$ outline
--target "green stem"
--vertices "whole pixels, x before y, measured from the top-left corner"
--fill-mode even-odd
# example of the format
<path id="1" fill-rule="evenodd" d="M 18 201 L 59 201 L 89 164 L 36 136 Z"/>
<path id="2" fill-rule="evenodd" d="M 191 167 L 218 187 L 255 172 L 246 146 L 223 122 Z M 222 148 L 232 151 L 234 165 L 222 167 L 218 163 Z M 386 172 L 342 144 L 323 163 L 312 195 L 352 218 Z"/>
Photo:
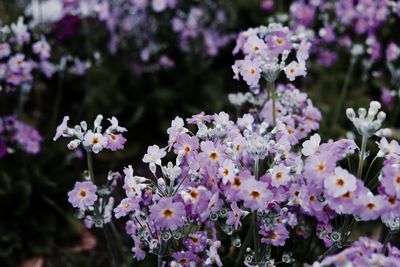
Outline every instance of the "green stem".
<path id="1" fill-rule="evenodd" d="M 162 239 L 161 242 L 158 254 L 157 255 L 157 266 L 160 267 L 162 266 L 162 261 L 163 255 L 162 257 L 163 251 L 163 244 L 164 246 Z"/>
<path id="2" fill-rule="evenodd" d="M 252 219 L 253 223 L 252 227 L 253 229 L 253 239 L 255 254 L 256 264 L 257 262 L 258 264 L 260 251 L 259 244 L 258 225 L 257 218 L 257 214 L 255 211 L 252 215 Z"/>
<path id="3" fill-rule="evenodd" d="M 108 225 L 105 225 L 103 228 L 105 234 L 107 246 L 111 257 L 111 263 L 113 267 L 117 267 L 117 265 L 115 255 L 113 251 L 113 249 L 111 245 L 111 240 L 110 235 L 108 231 Z"/>
<path id="4" fill-rule="evenodd" d="M 363 163 L 364 163 L 366 148 L 368 137 L 365 135 L 363 135 L 362 140 L 361 151 L 360 151 L 358 167 L 357 173 L 357 177 L 362 180 Z"/>
<path id="5" fill-rule="evenodd" d="M 373 165 L 378 157 L 378 155 L 376 155 L 371 162 L 369 167 L 365 175 L 365 178 L 367 181 L 368 177 L 368 176 L 370 172 Z"/>
<path id="6" fill-rule="evenodd" d="M 271 95 L 272 103 L 272 110 L 273 126 L 277 125 L 276 124 L 276 97 L 275 82 L 273 81 L 267 81 L 267 89 L 270 95 Z"/>
<path id="7" fill-rule="evenodd" d="M 323 259 L 326 256 L 336 251 L 338 248 L 337 244 L 336 243 L 332 245 L 324 254 L 319 257 L 319 261 Z"/>
<path id="8" fill-rule="evenodd" d="M 341 90 L 338 102 L 333 116 L 332 123 L 332 128 L 336 127 L 337 122 L 340 114 L 342 110 L 344 100 L 345 100 L 348 90 L 350 82 L 351 75 L 352 75 L 356 59 L 354 57 L 350 60 L 350 64 L 348 69 L 346 73 L 345 79 L 342 87 Z"/>
<path id="9" fill-rule="evenodd" d="M 258 226 L 257 215 L 257 211 L 254 211 L 252 215 L 253 241 L 255 253 L 255 257 L 257 264 L 259 260 L 260 250 L 259 243 Z M 255 159 L 254 168 L 254 175 L 256 180 L 259 180 L 259 158 Z"/>
<path id="10" fill-rule="evenodd" d="M 92 153 L 91 151 L 87 151 L 87 161 L 89 176 L 92 181 L 93 183 L 94 181 L 94 173 L 93 168 Z"/>
<path id="11" fill-rule="evenodd" d="M 385 254 L 387 247 L 392 236 L 392 231 L 388 231 L 388 233 L 387 233 L 383 243 L 383 254 Z"/>

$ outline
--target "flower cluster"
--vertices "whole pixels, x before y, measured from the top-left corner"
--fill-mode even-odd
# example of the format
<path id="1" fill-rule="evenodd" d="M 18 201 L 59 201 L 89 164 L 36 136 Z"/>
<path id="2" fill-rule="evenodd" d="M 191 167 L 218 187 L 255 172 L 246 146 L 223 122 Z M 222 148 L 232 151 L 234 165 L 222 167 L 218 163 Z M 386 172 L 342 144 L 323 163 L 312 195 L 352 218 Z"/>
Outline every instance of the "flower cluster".
<path id="1" fill-rule="evenodd" d="M 107 2 L 99 0 L 93 0 L 77 1 L 73 0 L 63 4 L 62 19 L 55 23 L 55 32 L 60 32 L 59 39 L 63 40 L 77 34 L 75 29 L 82 25 L 88 27 L 87 21 L 101 22 L 110 37 L 108 43 L 109 53 L 115 54 L 120 50 L 133 47 L 132 64 L 133 71 L 137 73 L 150 72 L 173 67 L 175 62 L 170 56 L 169 45 L 165 44 L 164 33 L 168 32 L 177 37 L 176 43 L 182 51 L 188 52 L 194 49 L 198 52 L 204 52 L 209 56 L 215 56 L 221 48 L 227 45 L 232 39 L 232 35 L 227 33 L 228 18 L 222 1 L 204 1 L 190 4 L 175 0 L 131 1 L 126 0 L 112 1 Z M 65 28 L 72 29 L 65 32 Z"/>
<path id="2" fill-rule="evenodd" d="M 235 74 L 234 78 L 237 79 L 241 76 L 247 83 L 251 87 L 258 87 L 261 76 L 267 81 L 272 82 L 276 80 L 283 69 L 287 77 L 291 82 L 298 76 L 306 76 L 306 68 L 305 61 L 309 56 L 308 51 L 311 45 L 304 36 L 296 35 L 286 27 L 280 24 L 272 23 L 266 27 L 262 26 L 255 28 L 251 28 L 239 34 L 233 54 L 235 54 L 241 51 L 244 55 L 244 59 L 236 60 L 232 68 Z M 292 49 L 296 54 L 296 59 L 287 64 L 286 62 Z"/>
<path id="3" fill-rule="evenodd" d="M 88 152 L 98 153 L 104 149 L 108 149 L 112 151 L 122 150 L 126 141 L 122 134 L 123 132 L 127 131 L 126 128 L 119 126 L 118 120 L 114 117 L 108 119 L 111 125 L 103 132 L 103 128 L 101 125 L 103 119 L 103 115 L 98 115 L 95 120 L 93 125 L 93 129 L 88 129 L 88 126 L 87 122 L 83 121 L 78 125 L 76 125 L 72 128 L 68 126 L 69 116 L 65 116 L 61 124 L 57 128 L 56 134 L 53 139 L 55 141 L 61 137 L 74 138 L 73 140 L 68 143 L 67 147 L 71 150 L 75 150 L 81 145 Z"/>
<path id="4" fill-rule="evenodd" d="M 121 175 L 117 172 L 110 172 L 107 177 L 107 183 L 101 186 L 96 186 L 92 180 L 94 178 L 89 175 L 84 175 L 84 181 L 82 182 L 77 181 L 72 190 L 68 192 L 68 200 L 74 208 L 77 208 L 77 217 L 83 219 L 86 227 L 91 228 L 94 226 L 101 229 L 106 224 L 112 222 L 112 211 L 114 207 L 114 199 L 111 195 Z"/>
<path id="5" fill-rule="evenodd" d="M 292 150 L 292 146 L 314 129 L 318 129 L 320 112 L 312 106 L 311 101 L 291 85 L 286 88 L 280 88 L 278 95 L 282 97 L 279 107 L 282 111 L 277 119 L 280 126 L 273 130 L 263 117 L 264 112 L 247 113 L 233 122 L 225 111 L 212 115 L 198 114 L 187 120 L 187 126 L 182 118 L 176 117 L 167 131 L 169 135 L 168 145 L 162 149 L 156 145 L 150 146 L 142 161 L 148 164 L 153 178 L 134 176 L 132 167 L 124 168 L 125 178 L 124 188 L 127 195 L 115 209 L 116 218 L 129 215 L 127 231 L 134 241 L 133 253 L 136 259 L 141 260 L 145 258 L 145 248 L 162 258 L 166 255 L 172 254 L 171 267 L 176 262 L 184 266 L 190 266 L 190 263 L 223 266 L 217 251 L 221 243 L 214 233 L 219 230 L 232 237 L 232 246 L 241 247 L 241 240 L 237 235 L 241 230 L 245 220 L 251 215 L 255 223 L 253 227 L 256 234 L 261 236 L 260 241 L 263 246 L 284 246 L 289 236 L 289 231 L 298 225 L 298 202 L 294 200 L 294 191 L 300 187 L 297 181 L 302 173 L 297 164 L 301 161 L 301 154 Z M 246 264 L 263 263 L 272 261 L 269 255 L 261 255 L 260 249 L 247 250 Z M 175 155 L 175 163 L 169 162 L 164 165 L 162 161 L 169 151 Z M 267 171 L 263 174 L 259 168 L 259 163 L 267 160 L 269 164 Z M 168 245 L 175 240 L 179 241 L 181 250 L 177 252 Z M 292 136 L 292 127 L 304 128 L 303 133 Z M 285 261 L 292 262 L 291 257 L 284 253 Z M 289 122 L 286 117 L 293 117 L 294 121 Z M 203 231 L 198 231 L 199 227 L 191 228 L 197 224 Z M 193 132 L 195 124 L 198 131 Z M 306 109 L 312 109 L 308 115 Z"/>
<path id="6" fill-rule="evenodd" d="M 400 250 L 390 244 L 384 245 L 377 241 L 365 237 L 361 237 L 348 248 L 335 255 L 329 256 L 320 262 L 315 262 L 311 267 L 336 266 L 397 266 L 400 259 Z"/>
<path id="7" fill-rule="evenodd" d="M 26 91 L 31 90 L 33 79 L 33 72 L 36 70 L 48 78 L 52 77 L 56 70 L 56 66 L 51 61 L 51 47 L 44 36 L 35 39 L 35 35 L 24 22 L 24 18 L 20 17 L 17 22 L 4 26 L 0 28 L 0 91 L 3 90 L 9 92 L 15 91 L 16 88 L 21 88 Z"/>
<path id="8" fill-rule="evenodd" d="M 19 148 L 27 153 L 32 154 L 37 154 L 40 150 L 40 146 L 42 141 L 42 137 L 36 129 L 29 125 L 19 120 L 14 116 L 8 116 L 4 117 L 0 117 L 0 158 L 8 154 L 13 153 L 14 148 Z"/>
<path id="9" fill-rule="evenodd" d="M 87 154 L 88 171 L 83 174 L 84 182 L 76 182 L 73 189 L 68 194 L 68 200 L 74 208 L 78 208 L 78 218 L 84 218 L 85 226 L 89 228 L 93 226 L 102 228 L 104 224 L 111 222 L 112 218 L 112 211 L 114 207 L 114 199 L 111 195 L 121 175 L 117 172 L 109 172 L 107 176 L 107 183 L 100 186 L 95 185 L 95 177 L 93 169 L 92 152 L 97 154 L 104 149 L 109 149 L 112 151 L 123 150 L 126 140 L 121 133 L 126 132 L 126 128 L 119 126 L 118 120 L 114 117 L 108 119 L 111 125 L 103 132 L 102 124 L 103 116 L 98 114 L 93 125 L 93 129 L 88 129 L 88 124 L 84 121 L 72 128 L 68 127 L 69 116 L 65 116 L 62 122 L 57 128 L 56 133 L 53 139 L 55 141 L 61 137 L 74 138 L 68 145 L 68 148 L 72 150 L 76 149 L 81 145 L 85 150 Z"/>
<path id="10" fill-rule="evenodd" d="M 384 0 L 372 1 L 368 0 L 354 1 L 341 0 L 339 1 L 331 1 L 327 0 L 321 1 L 301 1 L 293 1 L 290 7 L 290 15 L 293 28 L 300 28 L 304 27 L 311 30 L 314 26 L 315 36 L 313 43 L 313 51 L 318 55 L 318 59 L 321 64 L 328 66 L 334 63 L 337 59 L 337 55 L 338 51 L 335 47 L 342 47 L 354 56 L 365 54 L 369 61 L 376 62 L 382 58 L 382 43 L 381 38 L 378 34 L 384 23 L 388 23 L 391 13 L 391 1 Z M 358 54 L 354 54 L 353 46 L 358 46 L 361 48 Z M 360 37 L 359 40 L 351 37 L 353 35 Z M 334 49 L 327 49 L 330 45 Z"/>

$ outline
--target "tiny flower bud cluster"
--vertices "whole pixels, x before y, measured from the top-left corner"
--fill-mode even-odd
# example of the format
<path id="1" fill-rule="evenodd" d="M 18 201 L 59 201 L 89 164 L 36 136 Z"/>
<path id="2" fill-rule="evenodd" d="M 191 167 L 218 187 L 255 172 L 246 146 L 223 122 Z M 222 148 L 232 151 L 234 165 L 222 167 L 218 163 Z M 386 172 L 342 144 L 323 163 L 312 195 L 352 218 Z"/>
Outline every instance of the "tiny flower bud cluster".
<path id="1" fill-rule="evenodd" d="M 103 132 L 101 124 L 103 119 L 103 115 L 98 115 L 95 120 L 93 125 L 93 129 L 88 129 L 87 121 L 83 121 L 78 125 L 76 125 L 72 128 L 67 125 L 69 119 L 68 115 L 64 117 L 62 123 L 57 128 L 56 134 L 53 139 L 55 141 L 61 137 L 75 138 L 66 146 L 71 150 L 75 150 L 81 145 L 86 150 L 97 154 L 104 149 L 109 149 L 112 151 L 123 150 L 126 139 L 120 134 L 126 131 L 126 128 L 119 126 L 118 121 L 115 117 L 113 117 L 107 120 L 112 124 Z"/>
<path id="2" fill-rule="evenodd" d="M 376 101 L 371 101 L 368 111 L 364 108 L 360 108 L 358 111 L 358 118 L 355 113 L 355 111 L 351 108 L 346 109 L 346 114 L 349 120 L 351 120 L 353 124 L 358 131 L 361 135 L 369 137 L 375 134 L 381 128 L 382 124 L 386 117 L 385 112 L 379 111 L 381 107 L 380 103 Z"/>

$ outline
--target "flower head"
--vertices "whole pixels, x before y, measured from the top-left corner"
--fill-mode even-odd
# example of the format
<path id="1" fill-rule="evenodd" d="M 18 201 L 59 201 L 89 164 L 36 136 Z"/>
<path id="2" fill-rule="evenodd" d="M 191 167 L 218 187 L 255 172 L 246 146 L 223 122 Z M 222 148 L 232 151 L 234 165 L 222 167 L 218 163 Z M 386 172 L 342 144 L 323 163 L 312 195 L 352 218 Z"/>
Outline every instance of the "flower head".
<path id="1" fill-rule="evenodd" d="M 86 181 L 84 182 L 76 182 L 73 190 L 68 193 L 68 200 L 72 205 L 72 206 L 80 209 L 83 210 L 93 205 L 97 199 L 96 190 L 97 192 L 97 187 L 90 181 Z"/>

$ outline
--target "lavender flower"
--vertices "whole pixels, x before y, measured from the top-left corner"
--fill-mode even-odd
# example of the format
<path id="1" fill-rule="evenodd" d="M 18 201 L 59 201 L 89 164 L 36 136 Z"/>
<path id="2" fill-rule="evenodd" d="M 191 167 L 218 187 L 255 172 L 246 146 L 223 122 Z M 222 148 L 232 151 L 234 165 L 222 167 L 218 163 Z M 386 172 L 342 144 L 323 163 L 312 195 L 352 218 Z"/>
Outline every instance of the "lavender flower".
<path id="1" fill-rule="evenodd" d="M 72 206 L 81 209 L 79 210 L 84 210 L 90 207 L 94 204 L 98 197 L 96 193 L 97 189 L 97 187 L 90 181 L 86 181 L 84 182 L 76 182 L 74 186 L 74 189 L 69 192 L 68 195 L 68 200 L 72 205 Z"/>

